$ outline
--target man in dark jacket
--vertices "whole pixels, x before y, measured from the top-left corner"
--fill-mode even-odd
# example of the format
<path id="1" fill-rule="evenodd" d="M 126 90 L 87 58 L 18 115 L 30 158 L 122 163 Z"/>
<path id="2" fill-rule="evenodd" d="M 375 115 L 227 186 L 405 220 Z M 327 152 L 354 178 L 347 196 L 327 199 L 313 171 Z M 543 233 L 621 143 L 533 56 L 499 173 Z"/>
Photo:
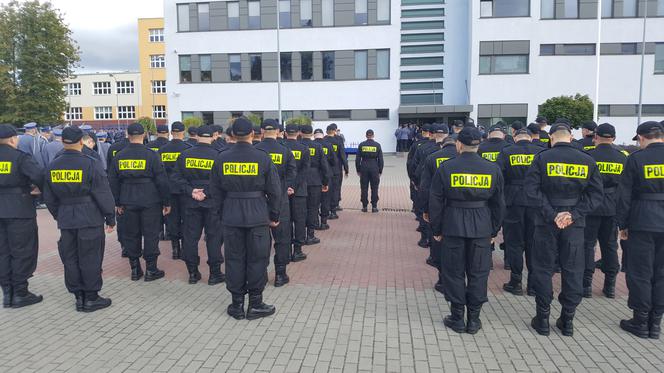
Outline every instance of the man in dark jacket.
<path id="1" fill-rule="evenodd" d="M 371 195 L 372 213 L 378 213 L 378 207 L 379 195 L 378 193 L 380 178 L 382 174 L 384 165 L 382 149 L 380 144 L 374 140 L 374 131 L 370 129 L 365 132 L 367 140 L 359 144 L 355 163 L 356 171 L 360 177 L 361 194 L 362 212 L 367 212 L 367 208 L 369 201 L 368 194 L 369 184 L 371 187 Z"/>
<path id="2" fill-rule="evenodd" d="M 342 172 L 347 178 L 349 172 L 348 163 L 343 139 L 336 134 L 337 129 L 336 124 L 331 124 L 327 126 L 325 139 L 331 144 L 337 158 L 336 166 L 332 170 L 332 181 L 330 185 L 330 209 L 331 213 L 329 219 L 338 219 L 337 212 L 341 211 L 342 209 L 339 205 L 341 198 L 341 188 L 343 177 Z"/>
<path id="3" fill-rule="evenodd" d="M 310 125 L 301 125 L 300 130 L 302 138 L 300 142 L 308 148 L 310 159 L 310 163 L 307 175 L 307 217 L 306 221 L 307 229 L 307 236 L 305 241 L 305 245 L 312 245 L 320 243 L 320 239 L 315 236 L 315 228 L 319 226 L 319 215 L 321 196 L 321 192 L 327 192 L 331 174 L 329 170 L 328 161 L 320 144 L 313 141 L 313 127 Z"/>
<path id="4" fill-rule="evenodd" d="M 324 138 L 323 131 L 317 128 L 314 132 L 314 141 L 321 145 L 324 157 L 328 163 L 328 178 L 329 178 L 328 190 L 321 193 L 320 214 L 320 223 L 316 229 L 323 230 L 329 229 L 327 222 L 331 212 L 331 193 L 329 189 L 329 185 L 333 185 L 333 170 L 337 169 L 337 156 L 334 151 L 333 144 Z"/>
<path id="5" fill-rule="evenodd" d="M 310 154 L 308 148 L 297 140 L 300 130 L 298 124 L 288 124 L 285 129 L 287 136 L 285 146 L 289 148 L 296 162 L 297 168 L 297 172 L 294 187 L 294 193 L 289 197 L 290 211 L 290 215 L 292 226 L 293 253 L 290 259 L 294 262 L 305 260 L 308 257 L 302 251 L 302 247 L 305 243 L 306 239 L 307 193 L 307 178 L 310 161 Z"/>

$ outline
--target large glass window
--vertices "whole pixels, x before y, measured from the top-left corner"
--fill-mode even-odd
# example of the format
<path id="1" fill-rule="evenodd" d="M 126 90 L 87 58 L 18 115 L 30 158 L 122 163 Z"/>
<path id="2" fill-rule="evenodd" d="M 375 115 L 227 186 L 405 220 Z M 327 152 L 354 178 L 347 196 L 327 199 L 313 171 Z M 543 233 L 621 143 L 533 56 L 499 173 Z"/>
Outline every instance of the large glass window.
<path id="1" fill-rule="evenodd" d="M 416 42 L 437 41 L 444 41 L 444 33 L 425 33 L 423 34 L 401 34 L 401 42 Z"/>
<path id="2" fill-rule="evenodd" d="M 279 0 L 279 24 L 281 28 L 291 28 L 291 7 L 290 0 Z"/>
<path id="3" fill-rule="evenodd" d="M 444 21 L 422 21 L 418 22 L 402 22 L 401 26 L 402 30 L 409 30 L 432 29 L 444 29 Z"/>
<path id="4" fill-rule="evenodd" d="M 312 18 L 312 0 L 300 0 L 300 26 L 305 27 L 313 27 Z"/>
<path id="5" fill-rule="evenodd" d="M 300 52 L 301 62 L 301 80 L 313 80 L 313 52 Z"/>
<path id="6" fill-rule="evenodd" d="M 655 73 L 660 74 L 664 74 L 664 43 L 658 43 L 656 44 L 655 53 Z"/>
<path id="7" fill-rule="evenodd" d="M 408 54 L 431 53 L 439 53 L 444 52 L 444 45 L 440 44 L 435 44 L 433 45 L 425 45 L 409 46 L 405 46 L 401 47 L 401 54 Z"/>
<path id="8" fill-rule="evenodd" d="M 197 7 L 198 9 L 198 31 L 209 31 L 210 19 L 209 8 L 209 4 L 207 3 L 199 3 Z"/>
<path id="9" fill-rule="evenodd" d="M 637 13 L 637 0 L 623 0 L 622 3 L 622 16 L 625 17 L 636 17 Z"/>
<path id="10" fill-rule="evenodd" d="M 212 70 L 211 55 L 201 55 L 199 56 L 200 60 L 200 80 L 203 82 L 211 82 L 212 80 Z"/>
<path id="11" fill-rule="evenodd" d="M 135 90 L 134 87 L 134 81 L 117 81 L 116 84 L 116 93 L 119 94 L 133 94 Z"/>
<path id="12" fill-rule="evenodd" d="M 293 54 L 284 52 L 285 53 L 281 53 L 280 60 L 281 80 L 285 81 L 289 81 L 292 80 L 292 55 Z"/>
<path id="13" fill-rule="evenodd" d="M 135 111 L 135 106 L 119 106 L 117 110 L 117 114 L 119 119 L 135 119 L 136 116 Z"/>
<path id="14" fill-rule="evenodd" d="M 377 78 L 381 79 L 385 79 L 389 78 L 390 74 L 390 55 L 389 50 L 377 50 Z"/>
<path id="15" fill-rule="evenodd" d="M 495 56 L 480 56 L 480 74 L 513 74 L 528 73 L 528 67 L 529 55 L 497 55 Z"/>
<path id="16" fill-rule="evenodd" d="M 402 91 L 413 90 L 419 90 L 430 91 L 436 89 L 443 89 L 443 82 L 424 82 L 420 83 L 401 83 L 400 87 Z"/>
<path id="17" fill-rule="evenodd" d="M 230 77 L 231 81 L 239 81 L 242 79 L 241 66 L 241 56 L 238 54 L 230 54 L 229 57 Z"/>
<path id="18" fill-rule="evenodd" d="M 111 82 L 109 81 L 103 81 L 101 82 L 93 82 L 93 94 L 96 95 L 110 95 L 112 90 L 111 89 Z"/>
<path id="19" fill-rule="evenodd" d="M 189 4 L 177 4 L 178 27 L 178 31 L 183 32 L 190 31 L 189 7 Z"/>
<path id="20" fill-rule="evenodd" d="M 439 105 L 443 103 L 443 93 L 433 93 L 431 94 L 419 94 L 401 95 L 401 105 Z"/>
<path id="21" fill-rule="evenodd" d="M 334 26 L 334 0 L 322 0 L 322 26 Z"/>
<path id="22" fill-rule="evenodd" d="M 480 5 L 481 17 L 524 17 L 530 15 L 530 0 L 482 0 Z"/>
<path id="23" fill-rule="evenodd" d="M 431 17 L 442 17 L 445 15 L 444 8 L 440 8 L 436 9 L 426 9 L 406 10 L 402 10 L 401 14 L 403 18 Z"/>
<path id="24" fill-rule="evenodd" d="M 191 56 L 187 55 L 182 55 L 184 56 L 179 56 L 180 77 L 180 81 L 184 83 L 187 82 L 191 82 L 192 80 L 191 67 Z"/>
<path id="25" fill-rule="evenodd" d="M 367 71 L 368 55 L 367 51 L 355 51 L 355 79 L 367 79 Z"/>
<path id="26" fill-rule="evenodd" d="M 368 22 L 368 15 L 367 0 L 355 0 L 355 25 L 366 25 Z"/>
<path id="27" fill-rule="evenodd" d="M 227 3 L 228 9 L 228 28 L 231 30 L 237 30 L 240 28 L 239 9 L 239 2 L 229 2 Z"/>
<path id="28" fill-rule="evenodd" d="M 322 52 L 322 78 L 325 80 L 335 80 L 335 54 L 332 50 L 327 52 Z"/>
<path id="29" fill-rule="evenodd" d="M 418 70 L 416 71 L 401 71 L 401 79 L 414 79 L 435 78 L 444 78 L 444 70 Z"/>
<path id="30" fill-rule="evenodd" d="M 154 105 L 153 108 L 153 119 L 166 119 L 167 117 L 166 106 L 164 105 Z"/>
<path id="31" fill-rule="evenodd" d="M 435 4 L 442 4 L 446 1 L 442 0 L 403 0 L 401 1 L 402 5 L 416 5 Z"/>
<path id="32" fill-rule="evenodd" d="M 113 119 L 113 110 L 111 106 L 103 106 L 101 107 L 96 107 L 94 108 L 94 112 L 95 120 Z"/>
<path id="33" fill-rule="evenodd" d="M 67 93 L 70 96 L 76 96 L 81 95 L 82 92 L 81 83 L 77 82 L 75 83 L 70 83 L 66 85 Z"/>
<path id="34" fill-rule="evenodd" d="M 165 94 L 166 92 L 166 81 L 164 80 L 153 80 L 152 82 L 151 80 L 152 93 L 155 94 Z"/>
<path id="35" fill-rule="evenodd" d="M 66 117 L 65 119 L 69 121 L 72 120 L 82 120 L 82 107 L 70 107 L 68 112 L 66 112 Z"/>
<path id="36" fill-rule="evenodd" d="M 392 0 L 377 0 L 377 22 L 389 22 L 390 20 L 390 1 Z"/>
<path id="37" fill-rule="evenodd" d="M 163 27 L 158 29 L 149 29 L 149 41 L 152 43 L 160 42 L 164 42 L 164 31 Z"/>
<path id="38" fill-rule="evenodd" d="M 611 0 L 603 0 L 602 3 L 602 17 L 607 18 L 609 18 L 613 16 L 613 1 Z"/>
<path id="39" fill-rule="evenodd" d="M 444 63 L 442 55 L 441 57 L 429 57 L 407 58 L 401 58 L 401 66 L 409 66 L 432 65 L 441 65 Z"/>
<path id="40" fill-rule="evenodd" d="M 555 15 L 555 4 L 554 0 L 542 0 L 541 5 L 541 18 L 544 19 L 553 19 Z"/>
<path id="41" fill-rule="evenodd" d="M 151 55 L 150 58 L 150 67 L 153 68 L 164 68 L 165 66 L 165 56 L 163 55 Z"/>
<path id="42" fill-rule="evenodd" d="M 261 27 L 260 6 L 260 1 L 249 1 L 248 6 L 249 20 L 248 25 L 250 29 L 258 29 Z"/>
<path id="43" fill-rule="evenodd" d="M 251 56 L 250 54 L 251 72 L 251 80 L 254 81 L 261 81 L 262 79 L 262 55 L 260 54 L 252 54 Z"/>
<path id="44" fill-rule="evenodd" d="M 596 44 L 562 44 L 562 53 L 556 53 L 563 55 L 595 55 Z"/>
<path id="45" fill-rule="evenodd" d="M 578 1 L 580 0 L 564 0 L 564 14 L 560 15 L 557 15 L 556 19 L 557 18 L 578 18 Z"/>

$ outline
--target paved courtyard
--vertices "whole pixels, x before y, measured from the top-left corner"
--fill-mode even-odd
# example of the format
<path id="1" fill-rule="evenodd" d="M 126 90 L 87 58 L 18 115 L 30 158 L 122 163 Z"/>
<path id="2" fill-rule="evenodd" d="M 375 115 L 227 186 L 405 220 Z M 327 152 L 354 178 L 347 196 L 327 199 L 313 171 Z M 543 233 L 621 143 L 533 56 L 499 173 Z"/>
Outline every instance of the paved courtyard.
<path id="1" fill-rule="evenodd" d="M 114 300 L 111 308 L 91 314 L 76 313 L 73 308 L 73 298 L 64 289 L 62 267 L 56 248 L 58 233 L 47 211 L 39 211 L 41 249 L 37 271 L 30 288 L 46 298 L 41 304 L 18 310 L 0 310 L 0 372 L 181 372 L 346 372 L 565 371 L 592 372 L 632 371 L 649 372 L 664 371 L 664 342 L 634 338 L 619 329 L 618 322 L 629 315 L 623 275 L 619 279 L 616 300 L 601 297 L 602 275 L 596 274 L 593 299 L 585 299 L 577 311 L 575 337 L 562 337 L 554 327 L 550 337 L 537 336 L 528 326 L 534 311 L 534 298 L 504 294 L 501 288 L 509 273 L 502 269 L 502 253 L 496 253 L 489 288 L 489 300 L 482 312 L 483 328 L 477 335 L 459 335 L 443 327 L 442 319 L 449 309 L 442 296 L 433 290 L 436 272 L 424 263 L 429 251 L 417 247 L 416 223 L 411 212 L 403 157 L 388 156 L 381 186 L 381 214 L 364 214 L 359 211 L 359 179 L 353 172 L 344 184 L 341 219 L 329 222 L 333 229 L 319 233 L 322 243 L 304 248 L 310 259 L 288 266 L 291 283 L 279 289 L 272 287 L 272 270 L 264 299 L 278 308 L 275 316 L 257 321 L 236 321 L 224 313 L 231 298 L 223 285 L 207 286 L 207 268 L 203 268 L 204 282 L 189 286 L 184 262 L 170 260 L 170 242 L 162 242 L 161 266 L 167 273 L 166 279 L 150 283 L 130 281 L 127 260 L 120 258 L 120 249 L 114 234 L 108 236 L 104 269 L 104 295 Z M 556 302 L 552 313 L 557 317 L 560 309 Z"/>

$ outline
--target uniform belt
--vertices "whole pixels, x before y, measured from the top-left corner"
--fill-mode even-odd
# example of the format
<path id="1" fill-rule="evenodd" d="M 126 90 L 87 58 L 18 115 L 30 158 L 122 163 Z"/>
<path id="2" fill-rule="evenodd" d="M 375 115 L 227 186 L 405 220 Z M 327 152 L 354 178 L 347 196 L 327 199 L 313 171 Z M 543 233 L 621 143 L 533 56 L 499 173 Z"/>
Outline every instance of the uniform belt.
<path id="1" fill-rule="evenodd" d="M 266 193 L 259 191 L 255 191 L 253 192 L 228 192 L 226 196 L 227 198 L 246 199 L 257 198 L 264 197 Z"/>
<path id="2" fill-rule="evenodd" d="M 525 180 L 512 180 L 507 184 L 510 185 L 517 186 L 521 186 L 525 185 Z"/>
<path id="3" fill-rule="evenodd" d="M 127 178 L 122 180 L 123 183 L 132 184 L 146 184 L 152 182 L 152 178 Z"/>
<path id="4" fill-rule="evenodd" d="M 451 207 L 462 208 L 467 208 L 471 209 L 476 208 L 481 208 L 489 206 L 487 201 L 469 201 L 453 200 L 449 200 L 447 204 Z"/>
<path id="5" fill-rule="evenodd" d="M 659 201 L 664 201 L 664 193 L 644 193 L 639 195 L 638 199 L 640 200 Z"/>
<path id="6" fill-rule="evenodd" d="M 199 186 L 209 186 L 210 184 L 210 180 L 192 180 L 191 183 L 192 185 Z"/>
<path id="7" fill-rule="evenodd" d="M 578 198 L 574 198 L 562 199 L 552 198 L 554 199 L 549 199 L 550 204 L 555 207 L 569 207 L 576 206 L 578 202 Z"/>
<path id="8" fill-rule="evenodd" d="M 24 189 L 20 187 L 0 187 L 0 193 L 5 194 L 22 194 L 24 193 Z"/>
<path id="9" fill-rule="evenodd" d="M 617 187 L 613 186 L 615 187 L 608 187 L 603 189 L 604 193 L 607 194 L 611 194 L 616 192 L 617 191 Z"/>
<path id="10" fill-rule="evenodd" d="M 61 204 L 66 205 L 80 204 L 84 203 L 93 202 L 93 200 L 91 196 L 83 196 L 81 197 L 71 197 L 61 198 L 60 200 Z"/>

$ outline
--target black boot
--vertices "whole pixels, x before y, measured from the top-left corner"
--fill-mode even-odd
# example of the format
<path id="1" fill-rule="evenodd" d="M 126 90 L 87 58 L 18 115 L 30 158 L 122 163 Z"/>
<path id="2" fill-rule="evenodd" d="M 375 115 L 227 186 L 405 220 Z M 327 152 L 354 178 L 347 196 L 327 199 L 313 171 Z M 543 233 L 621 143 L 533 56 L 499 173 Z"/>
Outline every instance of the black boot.
<path id="1" fill-rule="evenodd" d="M 221 270 L 221 266 L 222 265 L 218 264 L 216 265 L 210 266 L 210 274 L 208 282 L 208 285 L 214 285 L 219 284 L 225 282 L 225 275 Z"/>
<path id="2" fill-rule="evenodd" d="M 83 291 L 79 291 L 74 294 L 76 303 L 75 302 L 77 312 L 83 312 L 84 310 L 84 293 Z"/>
<path id="3" fill-rule="evenodd" d="M 179 239 L 177 239 L 171 241 L 172 245 L 172 259 L 177 260 L 181 259 L 181 243 Z"/>
<path id="4" fill-rule="evenodd" d="M 335 211 L 331 211 L 328 217 L 329 220 L 334 220 L 339 219 L 339 217 L 336 213 Z"/>
<path id="5" fill-rule="evenodd" d="M 611 299 L 615 298 L 615 292 L 616 274 L 606 274 L 605 277 L 603 289 L 603 293 L 607 298 L 611 298 Z"/>
<path id="6" fill-rule="evenodd" d="M 327 218 L 321 218 L 321 220 L 320 224 L 317 228 L 317 230 L 326 230 L 330 229 L 330 227 L 327 223 Z"/>
<path id="7" fill-rule="evenodd" d="M 157 267 L 157 258 L 155 258 L 148 261 L 146 261 L 146 270 L 144 278 L 144 281 L 147 282 L 153 281 L 164 277 L 165 276 L 165 272 L 161 270 Z"/>
<path id="8" fill-rule="evenodd" d="M 652 312 L 649 315 L 648 328 L 649 326 L 649 338 L 654 339 L 659 339 L 661 330 L 662 313 Z"/>
<path id="9" fill-rule="evenodd" d="M 434 290 L 444 295 L 445 293 L 443 284 L 442 280 L 439 275 L 439 278 L 435 285 L 434 286 Z"/>
<path id="10" fill-rule="evenodd" d="M 531 321 L 531 325 L 535 331 L 539 334 L 547 337 L 550 333 L 549 316 L 550 318 L 550 305 L 544 303 L 544 302 L 536 301 L 536 315 Z"/>
<path id="11" fill-rule="evenodd" d="M 128 258 L 128 254 L 127 251 L 124 246 L 121 246 L 121 257 L 124 258 Z"/>
<path id="12" fill-rule="evenodd" d="M 573 326 L 573 319 L 576 311 L 572 311 L 563 309 L 561 313 L 561 316 L 557 319 L 556 323 L 556 327 L 561 330 L 562 334 L 565 336 L 573 336 L 574 329 Z"/>
<path id="13" fill-rule="evenodd" d="M 319 240 L 316 236 L 315 238 L 315 230 L 310 228 L 307 228 L 307 236 L 305 241 L 305 245 L 314 245 L 320 243 L 320 238 Z"/>
<path id="14" fill-rule="evenodd" d="M 466 330 L 466 326 L 464 320 L 464 315 L 465 309 L 464 305 L 451 303 L 450 310 L 451 314 L 445 317 L 443 321 L 444 325 L 449 328 L 458 333 L 464 333 Z"/>
<path id="15" fill-rule="evenodd" d="M 3 308 L 9 308 L 12 306 L 12 302 L 13 290 L 11 285 L 4 285 L 2 286 L 3 298 Z"/>
<path id="16" fill-rule="evenodd" d="M 633 318 L 629 320 L 620 320 L 620 327 L 624 330 L 638 337 L 643 338 L 648 338 L 650 333 L 649 326 L 649 315 L 647 312 L 633 311 Z M 660 318 L 661 321 L 661 315 Z"/>
<path id="17" fill-rule="evenodd" d="M 194 264 L 188 264 L 186 265 L 188 272 L 189 276 L 188 281 L 189 284 L 197 284 L 199 280 L 200 281 L 202 277 L 201 274 L 198 269 L 198 266 Z"/>
<path id="18" fill-rule="evenodd" d="M 276 287 L 280 287 L 285 285 L 289 282 L 289 278 L 286 272 L 286 266 L 277 266 L 275 269 L 275 279 L 274 286 Z"/>
<path id="19" fill-rule="evenodd" d="M 335 210 L 335 212 L 338 212 L 343 211 L 343 208 L 340 206 L 338 206 Z"/>
<path id="20" fill-rule="evenodd" d="M 361 211 L 365 213 L 368 212 L 367 205 L 363 205 L 363 206 L 361 210 Z"/>
<path id="21" fill-rule="evenodd" d="M 89 313 L 106 308 L 110 306 L 112 302 L 110 298 L 105 298 L 98 296 L 98 292 L 85 292 L 85 300 L 83 304 L 83 312 Z"/>
<path id="22" fill-rule="evenodd" d="M 273 315 L 276 310 L 274 306 L 263 303 L 262 299 L 262 295 L 249 295 L 249 305 L 246 316 L 247 320 L 253 320 Z"/>
<path id="23" fill-rule="evenodd" d="M 301 246 L 294 246 L 294 251 L 292 255 L 291 260 L 293 262 L 298 262 L 307 259 L 307 255 L 302 252 L 302 250 Z"/>
<path id="24" fill-rule="evenodd" d="M 138 281 L 144 274 L 142 269 L 141 266 L 139 258 L 129 258 L 129 260 L 131 271 L 131 280 L 134 281 Z"/>
<path id="25" fill-rule="evenodd" d="M 372 213 L 377 213 L 379 212 L 379 208 L 378 210 L 377 205 L 373 205 L 372 208 Z"/>
<path id="26" fill-rule="evenodd" d="M 482 306 L 481 304 L 477 306 L 467 306 L 467 321 L 466 332 L 469 334 L 475 334 L 482 328 L 482 324 L 480 318 L 479 318 Z"/>
<path id="27" fill-rule="evenodd" d="M 244 296 L 232 295 L 232 304 L 229 305 L 227 309 L 227 314 L 237 320 L 245 319 L 244 300 Z"/>
<path id="28" fill-rule="evenodd" d="M 11 308 L 20 308 L 32 305 L 43 301 L 43 296 L 31 293 L 28 289 L 28 285 L 27 283 L 13 286 L 13 291 L 11 303 Z"/>
<path id="29" fill-rule="evenodd" d="M 504 284 L 503 286 L 503 290 L 514 295 L 521 296 L 525 293 L 523 293 L 522 283 L 518 281 L 512 280 L 508 281 L 510 282 Z"/>
<path id="30" fill-rule="evenodd" d="M 426 264 L 435 268 L 439 267 L 438 266 L 435 262 L 433 258 L 430 255 L 426 260 L 425 262 Z"/>

